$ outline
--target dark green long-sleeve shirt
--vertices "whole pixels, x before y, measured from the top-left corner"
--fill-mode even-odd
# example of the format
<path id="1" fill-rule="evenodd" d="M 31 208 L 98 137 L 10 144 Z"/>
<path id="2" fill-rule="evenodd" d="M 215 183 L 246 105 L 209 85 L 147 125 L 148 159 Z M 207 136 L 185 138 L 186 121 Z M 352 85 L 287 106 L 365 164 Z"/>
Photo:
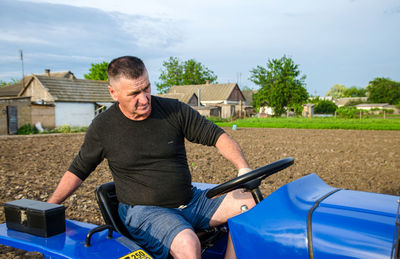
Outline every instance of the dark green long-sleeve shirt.
<path id="1" fill-rule="evenodd" d="M 141 121 L 130 120 L 122 114 L 117 103 L 96 117 L 88 128 L 83 145 L 68 170 L 84 181 L 104 158 L 106 158 L 113 176 L 119 201 L 131 205 L 153 205 L 167 207 L 176 207 L 189 202 L 192 196 L 191 183 L 191 177 L 187 161 L 184 139 L 197 143 L 211 146 L 215 145 L 219 137 L 224 131 L 213 123 L 207 120 L 191 107 L 176 100 L 152 96 L 151 100 L 152 110 L 149 117 Z"/>

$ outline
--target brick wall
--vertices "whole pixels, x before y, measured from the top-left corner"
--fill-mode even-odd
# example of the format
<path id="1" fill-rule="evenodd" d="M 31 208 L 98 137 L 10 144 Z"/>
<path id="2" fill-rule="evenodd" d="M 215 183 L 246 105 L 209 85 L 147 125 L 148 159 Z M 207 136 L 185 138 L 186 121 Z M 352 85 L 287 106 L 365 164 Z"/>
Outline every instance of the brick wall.
<path id="1" fill-rule="evenodd" d="M 31 102 L 29 97 L 14 97 L 10 98 L 0 98 L 0 135 L 7 135 L 8 133 L 7 114 L 7 106 L 17 106 L 17 114 L 18 128 L 26 124 L 31 124 L 32 119 L 31 118 Z"/>
<path id="2" fill-rule="evenodd" d="M 50 129 L 52 129 L 56 127 L 55 118 L 55 109 L 54 105 L 40 105 L 32 104 L 32 125 L 34 125 L 38 122 L 40 122 L 43 128 Z"/>

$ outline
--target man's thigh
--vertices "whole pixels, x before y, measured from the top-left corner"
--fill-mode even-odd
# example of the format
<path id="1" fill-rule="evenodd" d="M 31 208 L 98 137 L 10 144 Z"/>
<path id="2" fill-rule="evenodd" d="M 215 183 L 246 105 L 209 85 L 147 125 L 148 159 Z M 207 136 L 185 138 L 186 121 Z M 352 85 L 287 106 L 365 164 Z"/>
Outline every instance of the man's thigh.
<path id="1" fill-rule="evenodd" d="M 157 258 L 166 258 L 168 255 L 171 243 L 177 234 L 185 229 L 189 229 L 193 230 L 192 226 L 175 209 L 171 209 L 153 206 L 142 206 L 138 205 L 133 207 L 125 204 L 120 204 L 119 210 L 121 218 L 134 240 L 144 247 L 150 253 Z"/>
<path id="2" fill-rule="evenodd" d="M 185 209 L 181 210 L 182 215 L 186 218 L 185 219 L 197 230 L 210 228 L 209 224 L 212 217 L 220 206 L 224 199 L 226 195 L 223 195 L 213 199 L 208 199 L 206 196 L 207 190 L 201 190 L 193 187 L 193 197 Z"/>
<path id="3" fill-rule="evenodd" d="M 228 219 L 241 213 L 242 212 L 241 207 L 245 204 L 249 209 L 255 206 L 255 202 L 250 192 L 242 192 L 242 190 L 235 190 L 228 193 L 214 214 L 211 218 L 210 222 L 210 226 L 216 226 L 225 223 Z"/>

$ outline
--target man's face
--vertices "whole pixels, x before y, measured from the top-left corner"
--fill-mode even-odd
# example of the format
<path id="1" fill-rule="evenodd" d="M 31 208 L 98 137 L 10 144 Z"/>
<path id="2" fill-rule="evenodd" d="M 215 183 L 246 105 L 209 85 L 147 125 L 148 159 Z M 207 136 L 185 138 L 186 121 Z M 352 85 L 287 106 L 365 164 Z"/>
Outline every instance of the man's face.
<path id="1" fill-rule="evenodd" d="M 147 71 L 145 71 L 142 76 L 136 79 L 128 79 L 121 76 L 118 81 L 113 79 L 108 87 L 111 95 L 114 100 L 119 102 L 119 106 L 123 114 L 128 118 L 132 120 L 144 120 L 150 115 L 151 111 L 151 89 Z"/>

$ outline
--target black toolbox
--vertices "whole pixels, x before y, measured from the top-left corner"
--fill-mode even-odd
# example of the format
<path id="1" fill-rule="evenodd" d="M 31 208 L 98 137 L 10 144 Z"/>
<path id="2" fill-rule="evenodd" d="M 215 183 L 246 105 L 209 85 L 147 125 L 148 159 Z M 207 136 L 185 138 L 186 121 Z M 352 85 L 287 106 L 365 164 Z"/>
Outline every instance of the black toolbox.
<path id="1" fill-rule="evenodd" d="M 21 199 L 4 203 L 4 209 L 7 228 L 43 237 L 48 237 L 65 232 L 65 207 L 61 205 L 26 199 Z"/>

